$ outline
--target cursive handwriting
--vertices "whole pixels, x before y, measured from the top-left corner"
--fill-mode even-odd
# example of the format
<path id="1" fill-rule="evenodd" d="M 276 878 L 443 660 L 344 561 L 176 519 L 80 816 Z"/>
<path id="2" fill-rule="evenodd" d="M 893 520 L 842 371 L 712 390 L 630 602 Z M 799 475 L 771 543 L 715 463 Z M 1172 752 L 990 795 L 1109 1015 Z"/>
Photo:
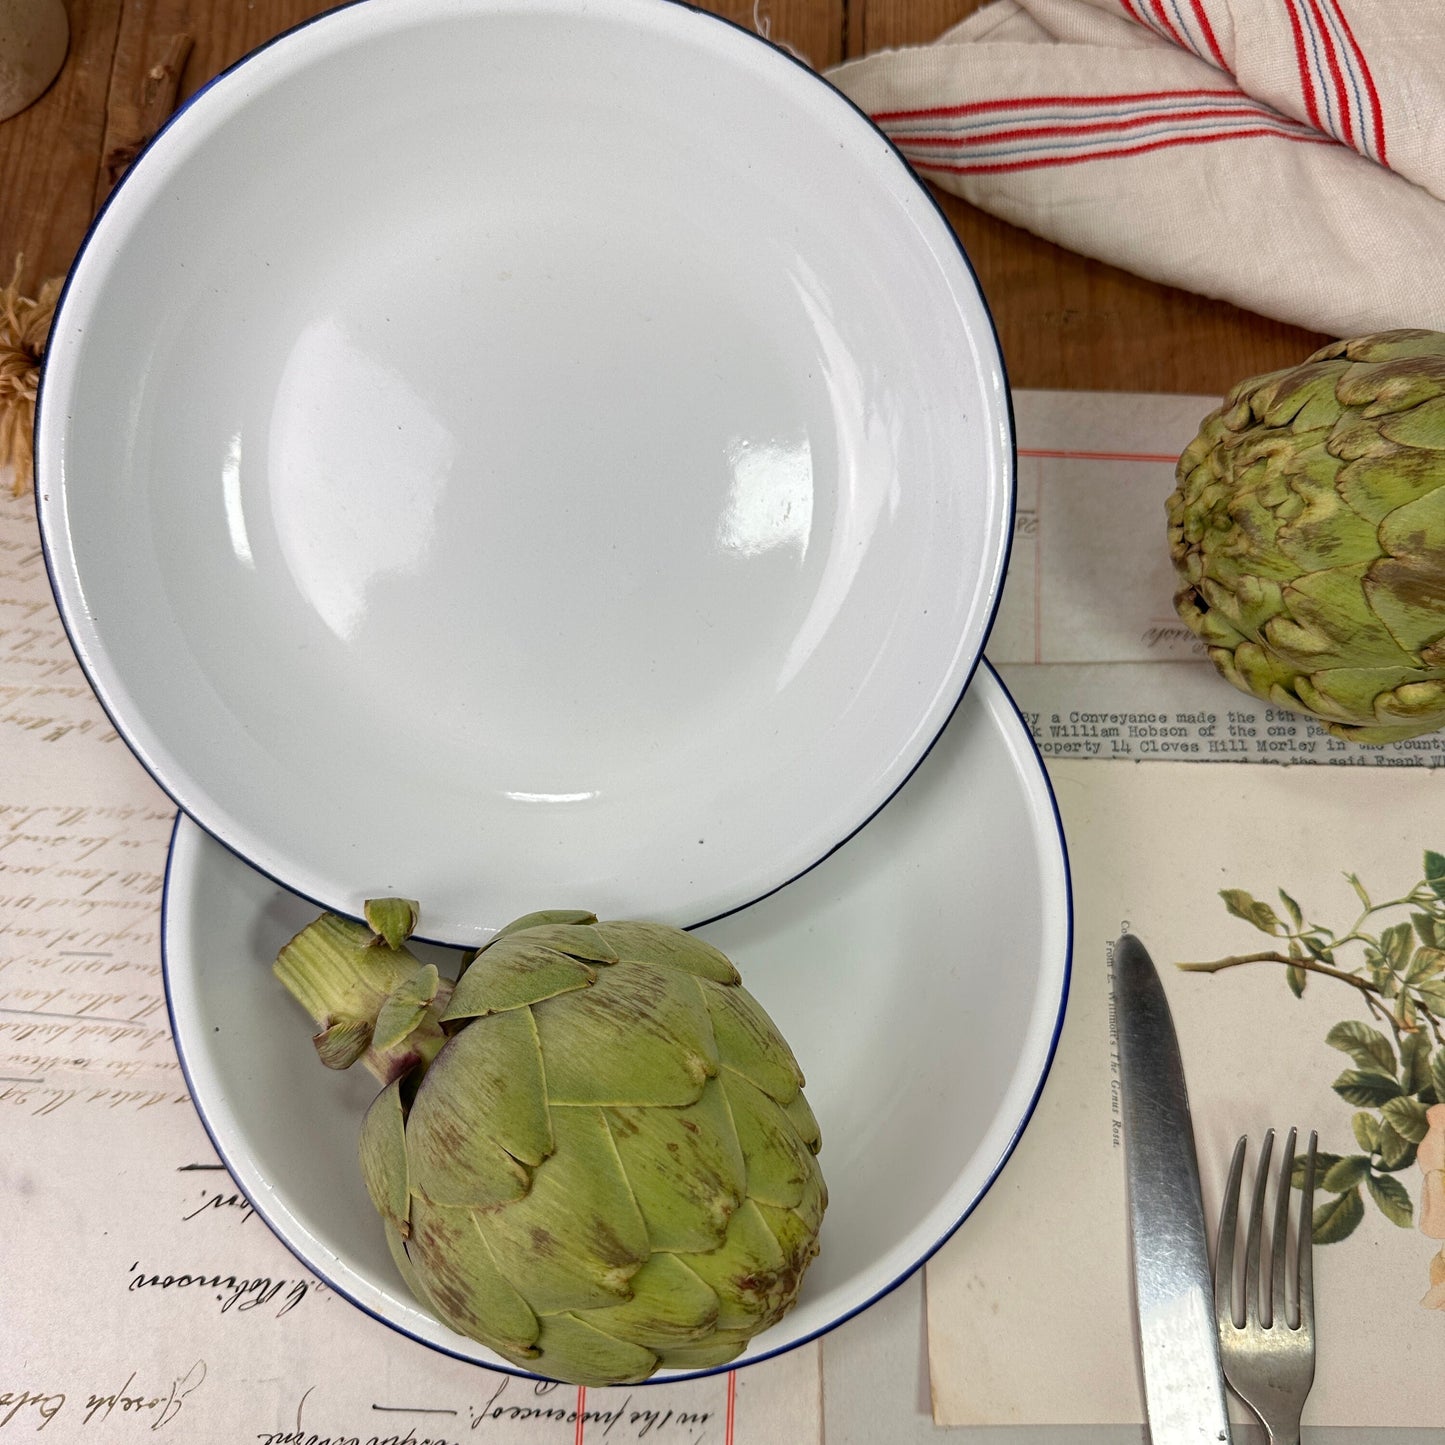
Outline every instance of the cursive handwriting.
<path id="1" fill-rule="evenodd" d="M 63 1392 L 50 1393 L 23 1389 L 0 1392 L 0 1417 L 0 1430 L 9 1426 L 22 1411 L 34 1410 L 40 1416 L 40 1423 L 34 1427 L 37 1432 L 44 1429 L 64 1405 L 67 1397 Z"/>
<path id="2" fill-rule="evenodd" d="M 137 1260 L 130 1268 L 129 1292 L 150 1289 L 168 1290 L 199 1289 L 213 1292 L 223 1314 L 234 1310 L 240 1313 L 270 1305 L 280 1299 L 282 1305 L 276 1312 L 276 1319 L 286 1315 L 311 1293 L 324 1291 L 325 1286 L 313 1279 L 290 1280 L 265 1277 L 246 1278 L 216 1273 L 181 1273 L 177 1274 L 145 1273 Z"/>
<path id="3" fill-rule="evenodd" d="M 238 1192 L 231 1192 L 202 1190 L 202 1203 L 190 1212 L 182 1215 L 182 1222 L 189 1222 L 207 1211 L 214 1212 L 229 1209 L 240 1210 L 241 1223 L 245 1223 L 253 1216 L 254 1210 L 249 1201 Z"/>
<path id="4" fill-rule="evenodd" d="M 136 1388 L 137 1372 L 132 1370 L 120 1388 L 87 1393 L 82 1407 L 79 1392 L 72 1394 L 75 1401 L 67 1416 L 80 1412 L 80 1425 L 104 1424 L 117 1410 L 121 1415 L 150 1416 L 150 1431 L 159 1431 L 176 1419 L 187 1399 L 204 1381 L 207 1371 L 204 1361 L 198 1360 L 183 1374 L 172 1378 L 167 1387 L 154 1389 Z M 32 1432 L 40 1433 L 64 1410 L 71 1395 L 59 1390 L 0 1390 L 0 1432 L 15 1423 L 19 1426 L 36 1419 Z"/>
<path id="5" fill-rule="evenodd" d="M 180 1412 L 183 1402 L 205 1380 L 206 1364 L 199 1359 L 184 1376 L 172 1379 L 168 1392 L 148 1394 L 144 1391 L 130 1393 L 135 1377 L 134 1370 L 120 1389 L 109 1394 L 91 1394 L 87 1400 L 84 1422 L 87 1426 L 97 1419 L 104 1422 L 117 1407 L 124 1413 L 143 1414 L 148 1412 L 155 1414 L 150 1427 L 155 1432 L 170 1423 Z"/>
<path id="6" fill-rule="evenodd" d="M 713 1418 L 713 1412 L 670 1408 L 631 1408 L 634 1396 L 630 1393 L 613 1408 L 583 1407 L 580 1416 L 583 1425 L 603 1425 L 600 1438 L 618 1440 L 640 1440 L 674 1436 L 675 1431 L 686 1431 L 690 1439 L 700 1438 L 695 1434 Z M 556 1383 L 542 1382 L 531 1387 L 531 1401 L 502 1402 L 512 1384 L 511 1377 L 503 1377 L 484 1406 L 468 1406 L 469 1428 L 474 1432 L 490 1421 L 578 1423 L 579 1415 L 575 1400 L 571 1404 L 541 1402 L 560 1388 Z M 616 1436 L 611 1434 L 618 1425 L 627 1427 Z"/>

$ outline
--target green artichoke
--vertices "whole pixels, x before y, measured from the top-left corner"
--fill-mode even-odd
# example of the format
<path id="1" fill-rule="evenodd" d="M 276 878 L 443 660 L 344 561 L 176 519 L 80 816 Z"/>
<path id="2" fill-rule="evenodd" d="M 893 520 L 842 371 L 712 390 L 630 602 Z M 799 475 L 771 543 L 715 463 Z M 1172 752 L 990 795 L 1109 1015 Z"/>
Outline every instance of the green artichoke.
<path id="1" fill-rule="evenodd" d="M 1445 726 L 1445 333 L 1401 330 L 1330 344 L 1298 367 L 1244 381 L 1206 421 L 1177 464 L 1177 486 L 1168 503 L 1170 549 L 1181 581 L 1175 607 L 1230 683 L 1270 703 L 1314 715 L 1337 737 L 1381 744 Z"/>
<path id="2" fill-rule="evenodd" d="M 403 945 L 416 920 L 413 906 L 391 900 L 367 906 L 370 928 L 328 913 L 297 935 L 276 958 L 275 973 L 318 1023 L 317 1052 L 333 1068 L 363 1060 L 386 1085 L 365 1115 L 359 1143 L 363 1173 L 398 1268 L 415 1296 L 449 1326 L 531 1371 L 571 1383 L 601 1385 L 641 1381 L 656 1371 L 726 1364 L 792 1307 L 817 1244 L 827 1193 L 816 1159 L 821 1138 L 791 1049 L 722 953 L 688 933 L 650 922 L 602 922 L 583 912 L 538 913 L 518 919 L 467 960 L 454 986 Z"/>

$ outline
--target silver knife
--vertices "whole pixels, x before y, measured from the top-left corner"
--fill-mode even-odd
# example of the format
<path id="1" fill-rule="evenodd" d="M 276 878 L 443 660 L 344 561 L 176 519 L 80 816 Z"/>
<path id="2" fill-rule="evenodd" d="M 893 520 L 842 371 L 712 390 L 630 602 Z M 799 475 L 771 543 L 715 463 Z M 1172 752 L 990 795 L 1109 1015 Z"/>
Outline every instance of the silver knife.
<path id="1" fill-rule="evenodd" d="M 1147 1413 L 1153 1445 L 1216 1445 L 1231 1440 L 1213 1309 L 1213 1291 L 1198 1170 L 1189 1106 L 1176 1034 L 1160 978 L 1144 946 L 1131 934 L 1122 935 L 1116 946 L 1113 961 L 1113 994 L 1121 1086 L 1122 1118 L 1138 1317 Z"/>

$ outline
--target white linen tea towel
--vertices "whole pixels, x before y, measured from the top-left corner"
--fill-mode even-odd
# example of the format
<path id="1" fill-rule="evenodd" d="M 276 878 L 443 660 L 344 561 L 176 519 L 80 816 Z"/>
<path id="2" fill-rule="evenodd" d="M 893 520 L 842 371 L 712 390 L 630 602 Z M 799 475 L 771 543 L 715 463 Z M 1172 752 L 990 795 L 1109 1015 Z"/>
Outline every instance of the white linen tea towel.
<path id="1" fill-rule="evenodd" d="M 1438 0 L 993 0 L 930 45 L 876 53 L 831 69 L 827 77 L 875 119 L 919 173 L 943 189 L 1052 241 L 1148 277 L 1339 337 L 1409 325 L 1445 330 L 1445 4 Z"/>

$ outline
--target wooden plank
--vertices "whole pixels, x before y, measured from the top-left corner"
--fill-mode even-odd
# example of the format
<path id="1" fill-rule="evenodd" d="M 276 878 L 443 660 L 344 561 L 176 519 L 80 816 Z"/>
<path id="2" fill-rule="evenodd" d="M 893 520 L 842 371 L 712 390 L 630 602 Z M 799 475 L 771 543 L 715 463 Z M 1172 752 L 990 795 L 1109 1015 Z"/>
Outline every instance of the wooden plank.
<path id="1" fill-rule="evenodd" d="M 756 30 L 788 48 L 815 68 L 822 69 L 841 62 L 844 57 L 845 0 L 702 0 L 701 7 L 723 16 L 747 28 Z"/>
<path id="2" fill-rule="evenodd" d="M 984 4 L 988 0 L 849 0 L 847 57 L 851 58 L 883 49 L 929 43 Z"/>
<path id="3" fill-rule="evenodd" d="M 1164 286 L 1063 249 L 950 196 L 939 197 L 975 268 L 998 327 L 1006 366 L 1015 387 L 1221 394 L 1239 380 L 1301 361 L 1327 338 L 1179 289 Z"/>
<path id="4" fill-rule="evenodd" d="M 0 125 L 0 284 L 8 282 L 15 256 L 24 254 L 23 286 L 31 295 L 43 279 L 65 273 L 91 219 L 91 200 L 98 168 L 113 59 L 123 0 L 70 0 L 71 41 L 65 64 L 53 85 L 36 103 Z"/>
<path id="5" fill-rule="evenodd" d="M 1245 376 L 1276 369 L 1302 359 L 1326 340 L 1321 336 L 1178 289 L 1163 286 L 1061 248 L 954 198 L 935 191 L 969 254 L 994 314 L 1012 383 L 1017 387 L 1220 393 Z M 981 5 L 984 0 L 849 0 L 848 53 L 850 57 L 886 48 L 928 43 Z"/>

